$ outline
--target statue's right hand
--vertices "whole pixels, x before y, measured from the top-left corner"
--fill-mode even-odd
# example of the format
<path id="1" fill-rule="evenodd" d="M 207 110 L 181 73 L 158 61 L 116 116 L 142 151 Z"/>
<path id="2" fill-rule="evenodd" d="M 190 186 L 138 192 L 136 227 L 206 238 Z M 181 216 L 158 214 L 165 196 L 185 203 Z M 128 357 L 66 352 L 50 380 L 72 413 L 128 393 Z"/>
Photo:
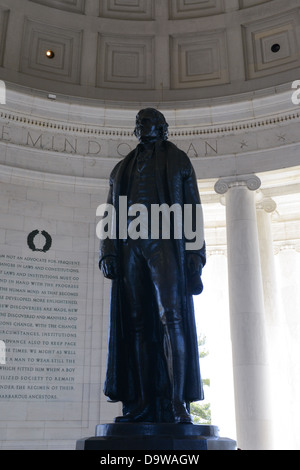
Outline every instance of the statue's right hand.
<path id="1" fill-rule="evenodd" d="M 113 280 L 117 278 L 119 274 L 118 261 L 116 257 L 114 256 L 108 256 L 102 260 L 99 264 L 99 266 L 104 276 L 105 277 L 109 279 Z"/>

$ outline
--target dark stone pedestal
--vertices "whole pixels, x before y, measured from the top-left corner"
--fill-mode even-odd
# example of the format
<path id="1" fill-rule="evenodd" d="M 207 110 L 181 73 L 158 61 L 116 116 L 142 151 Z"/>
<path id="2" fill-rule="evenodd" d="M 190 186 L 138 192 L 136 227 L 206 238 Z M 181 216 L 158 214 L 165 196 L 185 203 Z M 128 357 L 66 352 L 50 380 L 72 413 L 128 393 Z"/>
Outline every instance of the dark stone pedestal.
<path id="1" fill-rule="evenodd" d="M 160 423 L 156 424 L 140 423 L 119 423 L 99 425 L 96 428 L 96 436 L 79 440 L 76 445 L 76 450 L 177 450 L 175 451 L 188 450 L 196 451 L 203 450 L 236 450 L 236 442 L 229 439 L 219 437 L 219 431 L 217 426 L 185 424 L 178 424 Z"/>

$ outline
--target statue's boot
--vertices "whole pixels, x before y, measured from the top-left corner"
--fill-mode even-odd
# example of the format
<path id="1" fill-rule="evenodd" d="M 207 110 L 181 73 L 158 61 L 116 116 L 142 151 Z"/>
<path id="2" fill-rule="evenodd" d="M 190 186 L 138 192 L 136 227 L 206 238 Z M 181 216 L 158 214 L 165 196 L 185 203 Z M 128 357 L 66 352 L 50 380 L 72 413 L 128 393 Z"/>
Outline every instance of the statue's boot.
<path id="1" fill-rule="evenodd" d="M 172 410 L 174 422 L 181 424 L 193 424 L 192 418 L 187 409 L 184 397 L 185 373 L 186 368 L 185 359 L 186 358 L 184 336 L 181 323 L 174 325 L 165 325 L 165 335 L 164 346 L 167 363 L 168 371 L 172 392 Z"/>
<path id="2" fill-rule="evenodd" d="M 152 413 L 152 408 L 150 404 L 141 402 L 134 410 L 122 416 L 115 418 L 115 423 L 128 423 L 149 422 L 153 422 Z"/>
<path id="3" fill-rule="evenodd" d="M 146 345 L 143 333 L 141 332 L 137 332 L 134 339 L 136 374 L 138 380 L 139 398 L 137 406 L 130 412 L 122 416 L 115 418 L 115 423 L 153 422 L 153 409 L 149 395 L 149 370 L 148 363 L 149 359 L 147 356 Z"/>

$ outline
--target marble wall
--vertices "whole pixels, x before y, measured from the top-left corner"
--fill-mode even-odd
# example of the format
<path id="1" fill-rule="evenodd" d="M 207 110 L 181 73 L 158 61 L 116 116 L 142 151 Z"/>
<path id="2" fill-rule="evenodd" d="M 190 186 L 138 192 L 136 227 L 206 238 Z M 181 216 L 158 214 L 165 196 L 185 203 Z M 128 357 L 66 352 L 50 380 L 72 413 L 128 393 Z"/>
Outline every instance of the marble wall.
<path id="1" fill-rule="evenodd" d="M 6 364 L 0 366 L 0 406 L 1 414 L 0 435 L 2 449 L 13 448 L 39 449 L 50 448 L 74 448 L 76 439 L 94 434 L 95 425 L 110 420 L 118 412 L 113 404 L 108 406 L 101 390 L 105 372 L 108 323 L 109 287 L 105 283 L 97 265 L 98 240 L 96 236 L 96 207 L 106 199 L 107 183 L 96 179 L 92 186 L 69 176 L 59 180 L 37 172 L 33 175 L 25 171 L 4 171 L 0 169 L 0 195 L 1 201 L 0 234 L 0 336 L 6 343 Z"/>

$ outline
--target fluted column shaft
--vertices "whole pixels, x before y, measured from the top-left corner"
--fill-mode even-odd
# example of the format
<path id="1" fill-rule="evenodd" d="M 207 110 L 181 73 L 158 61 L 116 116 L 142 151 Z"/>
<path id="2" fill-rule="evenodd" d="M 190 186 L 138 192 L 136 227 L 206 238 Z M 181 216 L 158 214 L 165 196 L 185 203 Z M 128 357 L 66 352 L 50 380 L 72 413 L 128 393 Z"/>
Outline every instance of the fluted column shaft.
<path id="1" fill-rule="evenodd" d="M 271 215 L 277 208 L 275 201 L 270 198 L 266 198 L 261 194 L 259 194 L 257 200 L 257 212 L 258 232 L 260 244 L 261 267 L 262 271 L 264 292 L 265 310 L 267 322 L 271 326 L 279 321 L 279 304 L 277 292 L 277 284 L 274 251 L 271 219 Z"/>
<path id="2" fill-rule="evenodd" d="M 225 194 L 226 204 L 226 213 L 228 260 L 228 270 L 231 332 L 233 359 L 236 417 L 238 445 L 241 449 L 250 450 L 272 449 L 271 413 L 270 406 L 268 358 L 265 324 L 264 299 L 256 214 L 255 192 L 261 185 L 259 178 L 254 175 L 242 176 L 244 177 L 224 178 L 219 180 L 215 186 L 216 193 Z"/>
<path id="3" fill-rule="evenodd" d="M 261 268 L 263 281 L 265 312 L 269 356 L 270 358 L 270 373 L 272 392 L 272 397 L 273 413 L 276 414 L 276 426 L 274 430 L 274 445 L 276 449 L 288 449 L 293 448 L 293 439 L 291 434 L 283 434 L 282 429 L 287 426 L 292 429 L 292 415 L 290 412 L 290 407 L 286 407 L 285 414 L 277 413 L 278 405 L 284 396 L 287 403 L 291 403 L 292 399 L 291 391 L 289 386 L 290 364 L 288 348 L 282 346 L 290 344 L 287 335 L 286 323 L 281 311 L 280 306 L 279 286 L 276 271 L 272 227 L 272 214 L 277 209 L 277 205 L 274 200 L 259 193 L 257 199 L 257 212 L 258 232 L 260 244 Z M 280 388 L 278 385 L 280 379 Z"/>

